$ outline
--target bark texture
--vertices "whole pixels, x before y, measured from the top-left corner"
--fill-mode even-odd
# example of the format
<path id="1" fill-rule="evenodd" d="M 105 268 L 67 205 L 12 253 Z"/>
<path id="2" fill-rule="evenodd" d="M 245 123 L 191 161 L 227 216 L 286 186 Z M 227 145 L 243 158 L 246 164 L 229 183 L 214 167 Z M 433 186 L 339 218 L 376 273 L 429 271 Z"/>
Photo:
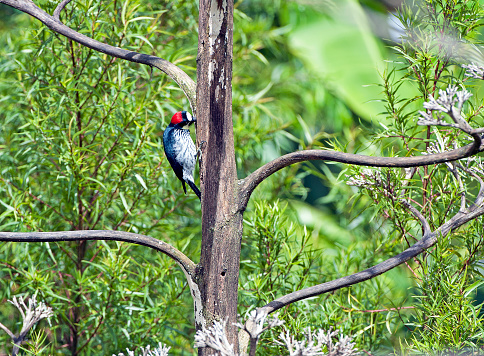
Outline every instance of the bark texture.
<path id="1" fill-rule="evenodd" d="M 232 77 L 233 19 L 233 0 L 200 0 L 199 22 L 199 44 L 197 62 L 197 144 L 202 144 L 200 166 L 200 180 L 202 195 L 202 239 L 201 256 L 198 272 L 198 282 L 202 299 L 204 320 L 208 327 L 215 319 L 227 319 L 228 339 L 237 349 L 237 334 L 234 325 L 237 315 L 237 293 L 239 272 L 240 246 L 242 231 L 242 214 L 236 210 L 238 193 L 233 131 L 231 83 Z M 200 355 L 210 351 L 200 350 Z"/>

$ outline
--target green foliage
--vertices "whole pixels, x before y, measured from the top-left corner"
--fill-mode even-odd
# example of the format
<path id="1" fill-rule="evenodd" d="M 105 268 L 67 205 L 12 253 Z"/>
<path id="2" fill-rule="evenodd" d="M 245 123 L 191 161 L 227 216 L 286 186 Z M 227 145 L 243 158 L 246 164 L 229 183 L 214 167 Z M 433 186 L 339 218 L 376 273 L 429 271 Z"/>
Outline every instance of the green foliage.
<path id="1" fill-rule="evenodd" d="M 108 229 L 140 232 L 170 243 L 197 261 L 200 238 L 200 207 L 194 194 L 184 195 L 162 152 L 161 133 L 172 113 L 188 106 L 180 90 L 163 74 L 138 65 L 119 61 L 85 48 L 56 35 L 26 15 L 8 15 L 11 32 L 2 32 L 0 51 L 0 230 L 5 231 Z M 386 156 L 420 155 L 434 141 L 446 149 L 469 143 L 464 135 L 452 129 L 426 129 L 415 124 L 423 102 L 449 84 L 473 85 L 475 96 L 464 110 L 471 123 L 483 126 L 478 82 L 465 79 L 457 63 L 463 58 L 477 58 L 482 10 L 478 1 L 427 1 L 404 6 L 398 15 L 406 30 L 403 43 L 386 52 L 371 34 L 362 6 L 355 1 L 340 2 L 352 13 L 353 27 L 330 1 L 323 6 L 281 1 L 247 1 L 235 3 L 233 104 L 237 167 L 241 178 L 271 158 L 299 149 L 328 148 Z M 25 353 L 57 355 L 71 354 L 106 355 L 162 341 L 172 347 L 171 354 L 191 354 L 194 329 L 192 303 L 183 274 L 171 261 L 142 247 L 110 242 L 0 244 L 0 309 L 10 330 L 18 330 L 18 320 L 5 301 L 15 294 L 37 293 L 55 312 L 47 332 L 34 332 Z M 241 261 L 239 314 L 244 314 L 284 294 L 357 272 L 397 254 L 421 236 L 421 228 L 413 216 L 381 186 L 363 190 L 345 185 L 348 176 L 369 174 L 358 168 L 308 162 L 279 171 L 258 188 L 247 210 Z M 305 327 L 341 329 L 343 334 L 354 336 L 358 349 L 370 352 L 443 352 L 482 348 L 481 306 L 482 296 L 482 220 L 471 222 L 416 260 L 367 282 L 309 300 L 301 301 L 280 311 L 289 331 L 298 335 Z M 75 2 L 60 16 L 69 26 L 99 41 L 168 59 L 195 77 L 198 4 L 181 0 L 152 3 L 134 1 Z M 391 191 L 414 202 L 435 229 L 460 209 L 460 194 L 465 191 L 469 200 L 476 191 L 476 181 L 464 175 L 461 184 L 442 165 L 418 168 L 408 180 L 404 170 L 377 170 Z M 263 334 L 259 354 L 287 353 L 271 341 L 281 332 L 278 328 Z M 374 67 L 384 55 L 394 61 L 379 77 Z M 8 337 L 0 331 L 0 351 L 9 352 Z M 52 14 L 54 3 L 46 1 L 38 4 Z M 357 51 L 359 63 L 340 60 L 354 58 Z M 363 130 L 376 132 L 369 140 Z M 315 32 L 326 34 L 313 41 Z M 382 102 L 364 103 L 379 98 Z"/>
<path id="2" fill-rule="evenodd" d="M 167 122 L 165 117 L 187 105 L 180 91 L 160 72 L 149 73 L 149 69 L 117 60 L 83 47 L 54 34 L 34 20 L 18 15 L 16 19 L 22 26 L 3 40 L 1 61 L 2 123 L 0 139 L 0 223 L 2 231 L 55 231 L 85 229 L 122 230 L 147 234 L 171 243 L 196 259 L 196 243 L 200 228 L 198 200 L 193 196 L 180 194 L 181 185 L 171 172 L 163 154 L 161 133 Z M 1 273 L 1 298 L 4 302 L 14 294 L 35 293 L 55 310 L 45 352 L 51 354 L 64 354 L 76 351 L 85 354 L 110 354 L 138 345 L 156 344 L 161 339 L 179 352 L 192 349 L 189 335 L 193 333 L 191 303 L 184 276 L 169 260 L 138 246 L 101 242 L 80 243 L 4 244 L 0 246 Z M 99 3 L 83 2 L 68 7 L 62 16 L 70 27 L 93 38 L 113 45 L 146 53 L 154 52 L 177 63 L 193 75 L 196 47 L 182 45 L 196 41 L 196 7 L 185 2 L 146 4 L 135 1 Z M 167 18 L 167 11 L 179 7 L 186 18 Z M 53 11 L 53 2 L 38 4 L 49 12 Z M 8 338 L 2 332 L 0 345 L 7 345 Z M 7 325 L 14 330 L 15 318 Z M 194 218 L 187 220 L 187 210 Z"/>
<path id="3" fill-rule="evenodd" d="M 288 222 L 285 208 L 281 208 L 278 202 L 273 205 L 268 205 L 265 201 L 257 204 L 253 217 L 246 223 L 247 233 L 250 237 L 244 244 L 245 250 L 242 259 L 252 257 L 244 262 L 244 275 L 248 284 L 243 288 L 253 290 L 254 301 L 247 301 L 247 305 L 253 305 L 256 300 L 269 301 L 275 299 L 277 294 L 285 294 L 299 290 L 302 285 L 307 285 L 310 275 L 316 272 L 314 263 L 317 259 L 314 251 L 307 247 L 311 236 L 305 228 L 298 235 L 298 228 L 293 224 Z"/>
<path id="4" fill-rule="evenodd" d="M 180 90 L 163 74 L 138 65 L 116 60 L 78 45 L 50 31 L 26 15 L 17 15 L 11 19 L 15 27 L 1 38 L 0 87 L 2 102 L 0 138 L 0 223 L 2 231 L 55 231 L 83 229 L 117 229 L 149 235 L 172 244 L 196 261 L 200 239 L 200 210 L 198 201 L 193 194 L 184 195 L 163 154 L 161 134 L 173 112 L 187 107 L 187 102 Z M 110 354 L 163 341 L 176 354 L 191 352 L 194 329 L 192 304 L 184 276 L 170 260 L 143 247 L 109 242 L 76 243 L 4 244 L 0 246 L 1 305 L 13 295 L 38 292 L 40 298 L 54 309 L 55 316 L 43 347 L 48 354 L 68 354 L 74 351 L 84 354 Z M 197 34 L 197 7 L 195 3 L 183 1 L 152 4 L 135 1 L 101 3 L 85 2 L 68 5 L 61 17 L 69 26 L 93 38 L 120 47 L 163 57 L 175 63 L 194 77 Z M 264 114 L 260 97 L 244 94 L 236 88 L 233 96 L 242 98 L 246 104 L 242 120 L 235 120 L 240 161 L 254 161 L 261 148 L 278 131 L 280 124 Z M 258 116 L 269 125 L 255 131 L 246 123 Z M 235 57 L 260 62 L 260 56 L 246 53 L 240 46 Z M 0 349 L 6 352 L 10 349 L 8 336 L 0 331 Z M 20 319 L 12 318 L 4 323 L 12 330 L 17 330 Z M 55 3 L 45 2 L 37 5 L 52 13 Z M 6 306 L 5 316 L 14 312 Z M 235 87 L 244 80 L 235 78 Z"/>
<path id="5" fill-rule="evenodd" d="M 26 343 L 19 348 L 24 351 L 28 355 L 46 355 L 47 346 L 43 346 L 47 339 L 47 335 L 42 331 L 37 332 L 33 331 L 31 334 L 31 339 L 26 341 Z"/>
<path id="6" fill-rule="evenodd" d="M 316 203 L 317 208 L 292 200 L 289 208 L 282 209 L 280 203 L 256 205 L 246 216 L 248 221 L 243 252 L 241 280 L 244 292 L 241 301 L 243 310 L 250 310 L 252 305 L 261 306 L 275 298 L 295 290 L 294 285 L 302 288 L 353 273 L 376 264 L 400 252 L 421 237 L 421 226 L 412 214 L 397 201 L 399 197 L 411 200 L 429 221 L 434 231 L 461 209 L 460 199 L 464 191 L 469 204 L 477 192 L 478 182 L 461 170 L 461 182 L 453 176 L 445 165 L 418 168 L 408 176 L 411 171 L 384 169 L 370 173 L 358 167 L 352 167 L 340 172 L 335 167 L 309 163 L 293 171 L 293 176 L 307 183 L 309 177 L 317 177 L 319 184 L 329 188 Z M 438 354 L 476 352 L 482 347 L 482 320 L 480 313 L 482 298 L 482 274 L 479 262 L 482 258 L 482 219 L 466 225 L 431 251 L 386 274 L 373 280 L 327 296 L 299 302 L 284 309 L 282 317 L 293 334 L 300 333 L 306 326 L 343 328 L 343 334 L 356 336 L 357 347 L 373 352 L 434 353 Z M 394 61 L 381 75 L 379 83 L 383 98 L 380 130 L 370 142 L 359 136 L 360 144 L 351 142 L 344 146 L 352 131 L 345 131 L 346 137 L 333 136 L 334 147 L 344 151 L 391 156 L 421 155 L 434 142 L 442 151 L 465 145 L 469 142 L 465 134 L 445 128 L 428 128 L 415 125 L 423 103 L 450 84 L 465 85 L 473 90 L 474 96 L 464 108 L 465 115 L 474 127 L 482 127 L 480 83 L 465 78 L 458 62 L 475 60 L 482 64 L 476 45 L 480 40 L 479 26 L 482 22 L 482 7 L 477 1 L 458 1 L 450 2 L 429 1 L 404 6 L 397 16 L 405 26 L 405 35 L 402 42 L 390 56 Z M 292 124 L 290 137 L 299 149 L 330 146 L 331 137 L 317 132 L 323 120 L 313 122 L 310 102 L 305 101 L 304 118 L 309 125 Z M 333 69 L 324 62 L 333 52 L 321 52 L 320 42 L 330 42 L 333 36 L 315 39 L 307 34 L 315 29 L 294 34 L 294 39 L 307 44 L 301 58 L 315 64 L 316 74 Z M 358 191 L 341 184 L 349 176 L 377 174 L 385 184 Z M 261 354 L 283 352 L 270 342 L 280 333 L 276 329 L 263 337 Z M 319 21 L 312 15 L 310 27 L 327 26 L 328 18 L 322 15 Z M 293 218 L 311 226 L 312 230 L 292 227 Z M 293 18 L 304 17 L 302 11 L 292 13 L 293 24 L 299 22 Z M 476 161 L 463 163 L 474 168 Z M 342 233 L 336 226 L 348 227 Z M 308 245 L 304 252 L 299 252 L 302 245 Z M 342 65 L 345 69 L 352 70 L 354 66 Z M 301 188 L 299 192 L 304 198 L 307 194 Z M 337 85 L 343 86 L 345 81 L 338 81 Z M 288 275 L 281 271 L 291 270 Z"/>
<path id="7" fill-rule="evenodd" d="M 382 82 L 377 70 L 382 64 L 382 50 L 379 43 L 371 32 L 367 17 L 359 3 L 355 0 L 344 0 L 333 4 L 327 19 L 320 19 L 309 24 L 299 26 L 291 37 L 291 44 L 294 49 L 311 67 L 314 71 L 328 82 L 337 96 L 343 99 L 346 104 L 358 115 L 368 120 L 375 119 L 382 109 L 381 103 L 375 99 L 380 95 L 376 84 Z M 325 34 L 331 32 L 332 36 L 313 36 L 314 33 Z"/>
<path id="8" fill-rule="evenodd" d="M 431 152 L 433 146 L 439 152 L 466 145 L 469 141 L 467 135 L 457 130 L 439 127 L 428 128 L 416 125 L 423 102 L 436 96 L 450 84 L 456 84 L 473 91 L 474 95 L 464 107 L 463 114 L 473 127 L 482 127 L 483 119 L 478 87 L 465 78 L 459 63 L 475 60 L 478 52 L 473 44 L 479 41 L 481 35 L 477 30 L 482 23 L 482 7 L 477 1 L 428 1 L 404 5 L 397 16 L 405 28 L 402 44 L 394 47 L 398 56 L 392 68 L 382 74 L 387 120 L 372 142 L 373 146 L 381 147 L 382 154 L 393 156 L 413 156 Z M 482 348 L 482 318 L 480 314 L 482 299 L 479 295 L 483 282 L 479 261 L 482 257 L 482 218 L 478 218 L 438 242 L 436 247 L 409 262 L 406 266 L 413 276 L 415 287 L 410 290 L 410 305 L 412 313 L 401 316 L 406 329 L 405 336 L 400 339 L 400 351 L 405 353 L 438 354 L 477 352 Z M 442 165 L 421 167 L 414 170 L 376 170 L 370 171 L 352 167 L 352 175 L 363 177 L 368 182 L 372 182 L 361 194 L 374 200 L 373 210 L 380 216 L 384 217 L 383 225 L 387 234 L 386 239 L 402 250 L 420 238 L 421 228 L 414 216 L 397 201 L 401 198 L 410 201 L 425 216 L 434 231 L 461 209 L 463 204 L 471 204 L 479 187 L 478 182 L 468 171 L 478 164 L 478 159 L 469 159 L 461 163 L 466 169 L 458 169 L 453 165 Z M 405 87 L 410 85 L 419 90 L 413 95 L 409 95 Z M 464 193 L 466 200 L 461 202 Z M 450 173 L 453 168 L 457 174 Z"/>
<path id="9" fill-rule="evenodd" d="M 482 324 L 483 319 L 480 312 L 482 305 L 474 306 L 475 290 L 484 284 L 481 274 L 474 270 L 477 265 L 469 263 L 469 256 L 463 256 L 456 250 L 457 246 L 448 239 L 443 239 L 437 244 L 436 249 L 429 254 L 422 267 L 422 278 L 417 280 L 416 307 L 414 317 L 416 322 L 407 324 L 416 328 L 412 340 L 412 348 L 424 354 L 433 353 L 446 353 L 450 344 L 455 350 L 476 349 L 483 345 L 482 339 L 484 331 Z M 473 236 L 477 237 L 474 248 L 475 252 L 482 248 L 482 236 Z M 466 258 L 463 262 L 462 257 Z"/>
<path id="10" fill-rule="evenodd" d="M 244 315 L 255 307 L 262 306 L 280 296 L 362 270 L 384 260 L 388 253 L 388 247 L 380 245 L 385 242 L 381 239 L 352 242 L 348 247 L 339 244 L 333 249 L 315 250 L 312 245 L 317 234 L 291 222 L 287 215 L 287 207 L 278 202 L 271 204 L 265 202 L 258 205 L 247 221 L 242 253 L 240 312 Z M 280 310 L 286 328 L 294 335 L 299 334 L 308 327 L 327 329 L 331 327 L 341 329 L 343 334 L 355 336 L 358 348 L 369 349 L 376 346 L 388 343 L 389 335 L 381 330 L 394 330 L 399 323 L 397 312 L 384 309 L 400 306 L 398 301 L 405 297 L 397 288 L 397 280 L 403 277 L 398 270 L 353 287 L 323 296 L 301 301 Z M 280 328 L 264 333 L 258 350 L 263 354 L 279 355 L 286 352 L 272 342 L 280 334 Z"/>

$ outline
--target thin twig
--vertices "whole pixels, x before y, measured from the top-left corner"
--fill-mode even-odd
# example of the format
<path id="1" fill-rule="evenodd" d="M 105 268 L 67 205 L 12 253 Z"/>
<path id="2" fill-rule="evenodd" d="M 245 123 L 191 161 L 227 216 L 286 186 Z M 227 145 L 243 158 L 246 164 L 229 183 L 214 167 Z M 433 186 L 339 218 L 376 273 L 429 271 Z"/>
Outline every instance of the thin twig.
<path id="1" fill-rule="evenodd" d="M 415 307 L 413 306 L 402 306 L 404 307 L 392 308 L 383 309 L 367 310 L 360 310 L 341 308 L 345 311 L 348 312 L 352 312 L 371 313 L 378 313 L 392 311 L 396 311 L 408 309 L 415 309 Z"/>

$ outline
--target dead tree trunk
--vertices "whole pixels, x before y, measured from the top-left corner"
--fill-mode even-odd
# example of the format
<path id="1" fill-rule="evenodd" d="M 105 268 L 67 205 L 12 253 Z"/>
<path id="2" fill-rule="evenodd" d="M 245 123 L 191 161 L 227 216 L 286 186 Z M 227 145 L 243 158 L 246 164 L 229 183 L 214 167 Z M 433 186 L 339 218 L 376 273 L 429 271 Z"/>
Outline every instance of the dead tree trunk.
<path id="1" fill-rule="evenodd" d="M 233 0 L 201 0 L 200 4 L 199 21 L 199 44 L 197 62 L 197 144 L 202 144 L 200 177 L 202 196 L 202 235 L 201 258 L 197 277 L 203 305 L 203 320 L 209 325 L 215 320 L 227 320 L 229 341 L 237 348 L 236 332 L 233 326 L 237 316 L 237 294 L 239 271 L 240 248 L 242 231 L 242 213 L 237 211 L 237 175 L 235 159 L 232 114 L 232 92 L 233 4 Z"/>

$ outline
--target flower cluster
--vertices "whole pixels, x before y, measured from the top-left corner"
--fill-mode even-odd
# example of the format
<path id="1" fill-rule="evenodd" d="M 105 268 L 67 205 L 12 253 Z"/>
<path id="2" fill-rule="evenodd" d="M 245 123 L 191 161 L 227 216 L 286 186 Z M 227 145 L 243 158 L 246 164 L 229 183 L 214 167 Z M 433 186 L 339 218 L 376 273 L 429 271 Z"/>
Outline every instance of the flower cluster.
<path id="1" fill-rule="evenodd" d="M 152 350 L 151 349 L 149 345 L 145 348 L 141 348 L 141 351 L 140 356 L 168 356 L 168 353 L 170 349 L 170 347 L 169 347 L 160 343 L 159 342 L 158 347 Z M 135 356 L 135 353 L 127 348 L 127 356 Z M 117 354 L 119 355 L 112 355 L 115 356 L 126 356 L 122 353 Z"/>
<path id="2" fill-rule="evenodd" d="M 269 317 L 268 313 L 262 312 L 258 312 L 257 310 L 252 310 L 247 321 L 244 325 L 240 323 L 234 324 L 238 327 L 246 331 L 250 334 L 251 338 L 258 338 L 265 331 L 270 328 L 283 325 L 284 321 L 279 318 L 279 313 L 276 313 Z M 267 321 L 267 326 L 264 327 L 264 325 Z"/>
<path id="3" fill-rule="evenodd" d="M 466 73 L 465 74 L 466 76 L 471 77 L 477 79 L 484 79 L 484 67 L 471 63 L 473 64 L 467 65 L 462 65 L 463 68 L 467 69 Z"/>
<path id="4" fill-rule="evenodd" d="M 375 170 L 363 168 L 359 174 L 351 177 L 347 176 L 348 178 L 347 185 L 362 187 L 370 190 L 374 190 L 374 188 L 382 186 L 383 182 L 381 176 L 381 171 L 374 169 Z"/>
<path id="5" fill-rule="evenodd" d="M 200 330 L 197 331 L 195 335 L 195 347 L 209 347 L 219 352 L 223 356 L 235 356 L 234 349 L 233 345 L 229 343 L 225 332 L 226 322 L 214 321 L 211 327 L 207 328 L 205 326 Z"/>
<path id="6" fill-rule="evenodd" d="M 279 334 L 282 342 L 276 340 L 276 343 L 286 346 L 291 356 L 349 356 L 357 354 L 357 349 L 353 348 L 356 344 L 352 342 L 352 337 L 346 336 L 341 334 L 337 337 L 340 332 L 339 330 L 332 331 L 331 327 L 328 331 L 320 330 L 312 331 L 310 327 L 305 332 L 305 337 L 302 341 L 298 341 L 295 337 L 290 335 L 289 332 Z M 337 338 L 338 340 L 335 344 L 333 340 Z"/>

